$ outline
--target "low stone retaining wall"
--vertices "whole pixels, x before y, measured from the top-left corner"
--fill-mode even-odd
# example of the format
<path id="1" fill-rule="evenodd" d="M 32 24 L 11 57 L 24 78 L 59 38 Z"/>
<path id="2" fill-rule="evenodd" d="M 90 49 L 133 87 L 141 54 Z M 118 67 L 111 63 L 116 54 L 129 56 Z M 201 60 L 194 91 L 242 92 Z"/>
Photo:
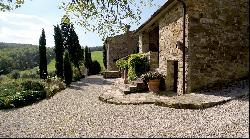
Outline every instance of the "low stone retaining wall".
<path id="1" fill-rule="evenodd" d="M 249 85 L 245 85 L 243 86 L 239 85 L 237 86 L 231 87 L 213 92 L 199 92 L 187 94 L 180 96 L 172 96 L 168 95 L 164 96 L 158 95 L 150 92 L 140 93 L 135 93 L 126 95 L 116 87 L 115 86 L 111 86 L 108 88 L 106 88 L 103 94 L 99 96 L 99 100 L 100 100 L 107 103 L 119 105 L 131 105 L 150 104 L 154 104 L 160 106 L 169 107 L 179 109 L 203 109 L 212 107 L 218 105 L 223 104 L 234 99 L 236 99 L 249 95 Z"/>
<path id="2" fill-rule="evenodd" d="M 112 78 L 120 78 L 121 76 L 120 72 L 118 71 L 106 71 L 104 72 L 103 73 L 103 78 L 107 79 Z"/>

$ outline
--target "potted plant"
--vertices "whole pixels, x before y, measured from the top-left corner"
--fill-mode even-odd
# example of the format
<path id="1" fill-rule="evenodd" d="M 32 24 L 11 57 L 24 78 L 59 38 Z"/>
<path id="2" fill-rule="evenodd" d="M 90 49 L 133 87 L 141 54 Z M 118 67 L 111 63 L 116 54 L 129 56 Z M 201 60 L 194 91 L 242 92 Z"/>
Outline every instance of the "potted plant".
<path id="1" fill-rule="evenodd" d="M 164 79 L 164 76 L 158 72 L 154 72 L 150 71 L 151 72 L 148 72 L 142 75 L 141 78 L 143 81 L 147 82 L 148 86 L 150 92 L 157 93 L 159 92 L 160 88 L 160 82 L 163 77 Z"/>

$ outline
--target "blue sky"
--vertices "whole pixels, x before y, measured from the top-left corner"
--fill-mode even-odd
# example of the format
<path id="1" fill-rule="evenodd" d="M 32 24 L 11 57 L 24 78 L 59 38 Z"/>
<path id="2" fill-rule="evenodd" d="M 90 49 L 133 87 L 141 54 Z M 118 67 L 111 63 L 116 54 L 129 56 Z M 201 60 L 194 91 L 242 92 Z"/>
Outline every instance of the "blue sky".
<path id="1" fill-rule="evenodd" d="M 68 1 L 64 0 L 26 0 L 24 5 L 20 8 L 17 9 L 10 12 L 0 12 L 0 42 L 4 42 L 25 43 L 38 45 L 38 41 L 41 33 L 41 29 L 43 28 L 45 29 L 47 45 L 49 47 L 53 47 L 54 43 L 53 34 L 54 34 L 53 25 L 59 24 L 62 16 L 65 11 L 58 9 L 58 5 L 63 1 Z M 78 35 L 81 46 L 87 46 L 91 47 L 96 46 L 102 46 L 103 43 L 101 39 L 97 34 L 90 32 L 85 33 L 84 28 L 80 27 L 75 24 L 75 30 Z M 146 21 L 159 7 L 152 7 L 143 10 L 142 14 L 142 18 L 140 22 L 140 25 Z M 155 3 L 160 6 L 164 4 L 167 0 L 154 0 Z M 136 30 L 139 26 L 137 25 L 131 25 L 131 30 Z"/>

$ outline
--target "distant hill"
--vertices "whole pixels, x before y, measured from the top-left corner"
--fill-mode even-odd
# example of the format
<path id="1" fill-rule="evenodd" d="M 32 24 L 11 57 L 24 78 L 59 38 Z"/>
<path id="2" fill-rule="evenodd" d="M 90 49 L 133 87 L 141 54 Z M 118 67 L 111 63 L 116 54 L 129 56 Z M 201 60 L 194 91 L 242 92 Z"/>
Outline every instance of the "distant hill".
<path id="1" fill-rule="evenodd" d="M 7 74 L 14 70 L 24 70 L 33 68 L 39 65 L 39 49 L 37 45 L 25 44 L 9 43 L 5 43 L 1 42 L 0 45 L 0 74 Z M 55 58 L 55 54 L 53 48 L 51 48 L 47 47 L 46 51 L 47 57 L 47 61 L 48 63 L 53 59 Z"/>
<path id="2" fill-rule="evenodd" d="M 98 51 L 103 51 L 103 47 L 101 46 L 97 46 L 95 47 L 89 47 L 91 52 Z"/>
<path id="3" fill-rule="evenodd" d="M 20 47 L 37 47 L 37 45 L 27 44 L 14 43 L 10 43 L 0 42 L 0 49 L 3 48 L 7 48 Z"/>

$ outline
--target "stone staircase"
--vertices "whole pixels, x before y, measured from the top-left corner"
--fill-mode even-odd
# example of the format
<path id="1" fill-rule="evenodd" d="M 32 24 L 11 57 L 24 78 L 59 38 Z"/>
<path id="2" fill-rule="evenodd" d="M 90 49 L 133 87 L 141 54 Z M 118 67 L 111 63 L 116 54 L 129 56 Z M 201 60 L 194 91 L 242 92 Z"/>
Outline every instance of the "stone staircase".
<path id="1" fill-rule="evenodd" d="M 133 93 L 144 92 L 148 90 L 147 87 L 143 82 L 144 81 L 136 80 L 138 81 L 133 81 L 133 82 L 129 84 L 125 84 L 121 83 L 116 84 L 116 87 L 118 87 L 120 91 L 121 91 L 125 94 L 129 94 Z"/>

